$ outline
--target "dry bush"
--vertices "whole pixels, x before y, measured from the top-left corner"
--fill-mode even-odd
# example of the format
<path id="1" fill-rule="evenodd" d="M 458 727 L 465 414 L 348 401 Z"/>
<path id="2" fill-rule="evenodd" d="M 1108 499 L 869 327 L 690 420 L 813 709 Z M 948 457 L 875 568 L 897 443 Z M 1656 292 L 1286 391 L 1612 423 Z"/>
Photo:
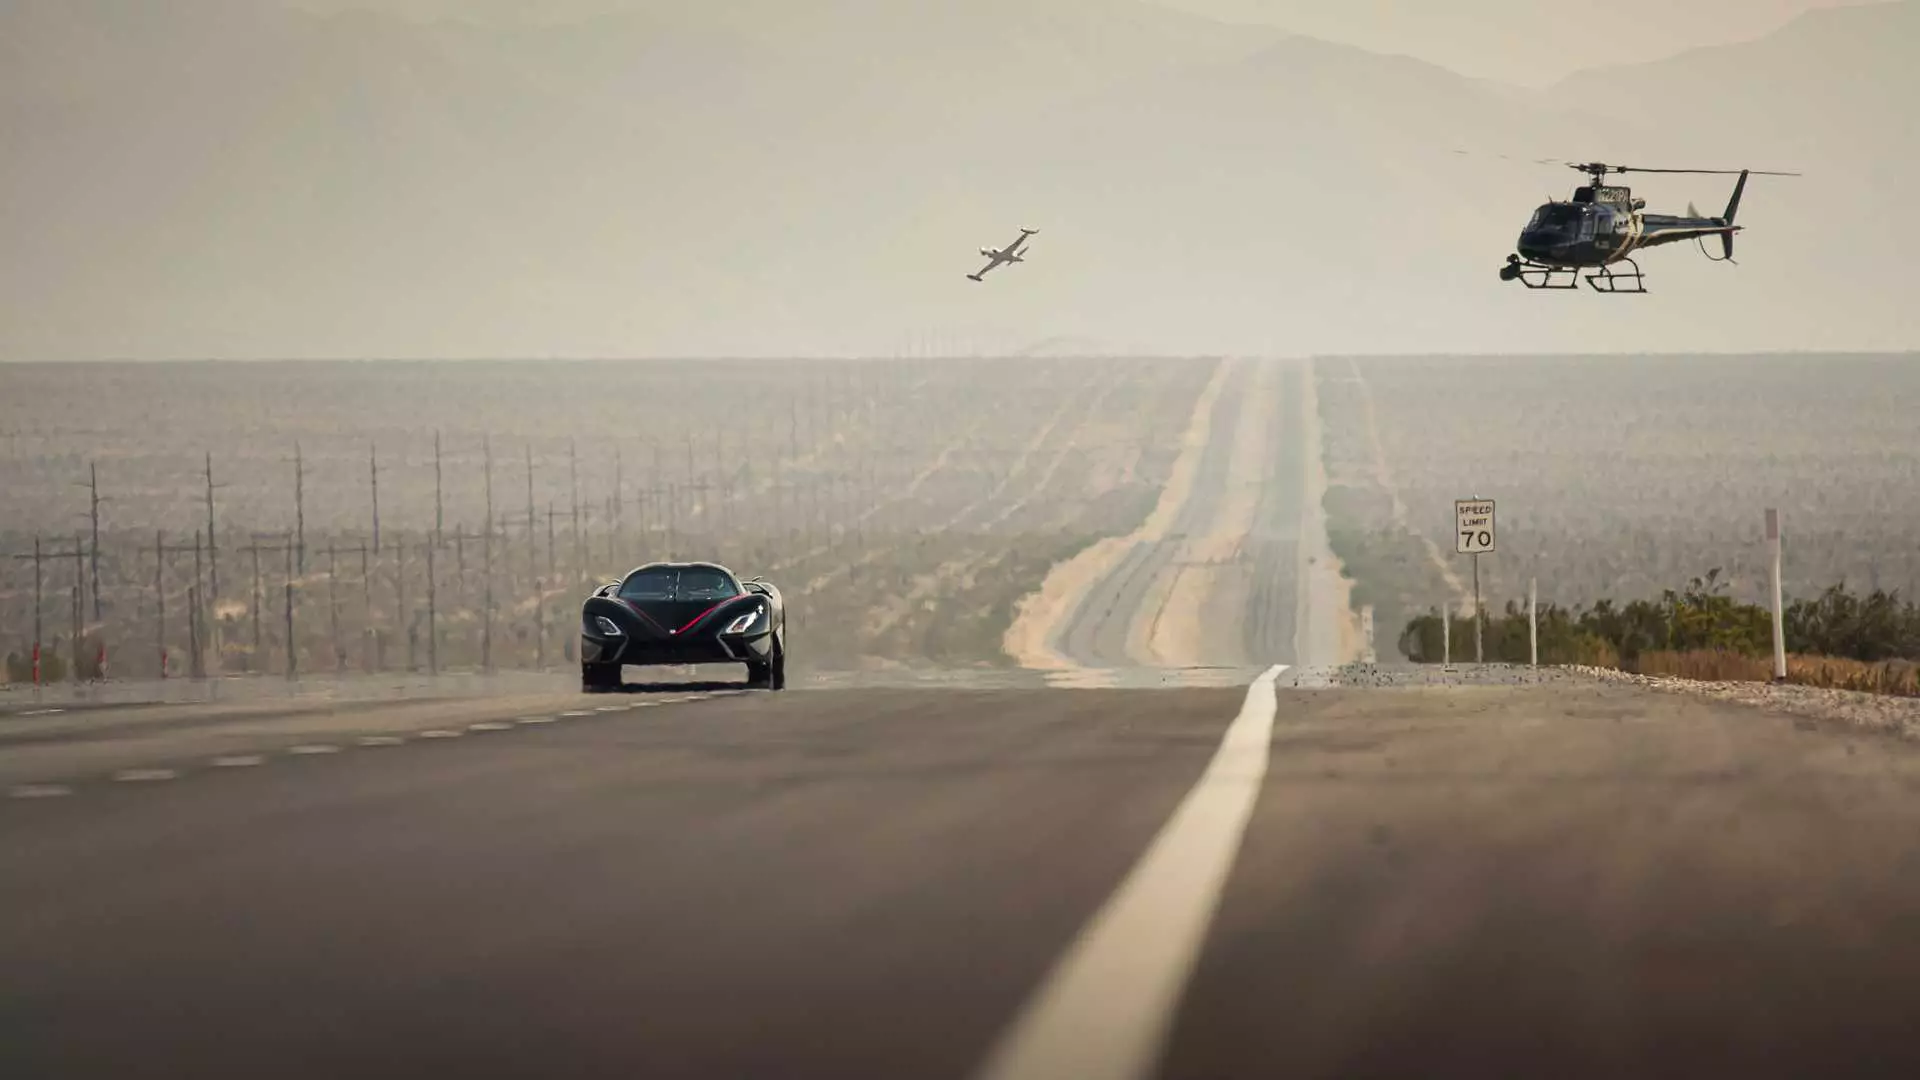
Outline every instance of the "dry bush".
<path id="1" fill-rule="evenodd" d="M 1906 660 L 1865 663 L 1848 659 L 1794 654 L 1787 657 L 1787 682 L 1808 686 L 1901 696 L 1920 696 L 1920 666 Z M 1707 681 L 1769 682 L 1773 676 L 1771 657 L 1755 657 L 1727 651 L 1698 650 L 1685 652 L 1652 652 L 1641 654 L 1635 667 L 1638 673 Z"/>

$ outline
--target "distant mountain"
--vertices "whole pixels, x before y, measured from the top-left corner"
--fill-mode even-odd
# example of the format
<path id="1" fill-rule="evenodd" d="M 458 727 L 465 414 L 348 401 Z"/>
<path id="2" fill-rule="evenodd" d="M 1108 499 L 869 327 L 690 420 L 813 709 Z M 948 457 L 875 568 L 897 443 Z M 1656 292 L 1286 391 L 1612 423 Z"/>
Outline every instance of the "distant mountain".
<path id="1" fill-rule="evenodd" d="M 1798 201 L 1828 188 L 1768 186 L 1749 197 L 1751 265 L 1711 267 L 1679 248 L 1648 256 L 1658 295 L 1634 300 L 1524 295 L 1494 277 L 1531 207 L 1578 179 L 1533 157 L 1666 159 L 1713 130 L 1733 163 L 1796 168 L 1802 150 L 1725 103 L 1783 76 L 1764 58 L 1801 56 L 1809 82 L 1879 68 L 1895 25 L 1840 11 L 1781 31 L 1822 38 L 1738 46 L 1716 96 L 1664 64 L 1581 77 L 1609 84 L 1674 79 L 1670 109 L 1602 93 L 1585 81 L 1530 95 L 1411 60 L 1117 0 L 737 0 L 709 5 L 609 0 L 619 11 L 566 23 L 530 23 L 511 8 L 422 21 L 354 11 L 317 14 L 245 0 L 11 0 L 0 11 L 0 337 L 0 356 L 556 355 L 876 352 L 934 334 L 1017 347 L 1057 338 L 1163 351 L 1316 351 L 1701 348 L 1913 342 L 1890 247 L 1856 268 L 1857 237 L 1826 238 L 1819 209 Z M 1008 240 L 1020 225 L 1038 228 L 1032 261 L 971 284 L 975 248 Z M 1725 183 L 1661 183 L 1659 200 L 1724 200 Z M 1840 221 L 1896 214 L 1899 201 L 1865 188 Z M 1829 129 L 1869 107 L 1870 89 L 1836 100 Z"/>
<path id="2" fill-rule="evenodd" d="M 1747 40 L 1768 34 L 1804 10 L 1853 2 L 1847 0 L 1610 0 L 1602 5 L 1580 0 L 1290 0 L 1156 0 L 1169 8 L 1238 22 L 1272 26 L 1382 52 L 1416 56 L 1472 76 L 1504 79 L 1531 86 L 1550 84 L 1573 70 L 1605 64 L 1642 63 L 1702 45 Z"/>

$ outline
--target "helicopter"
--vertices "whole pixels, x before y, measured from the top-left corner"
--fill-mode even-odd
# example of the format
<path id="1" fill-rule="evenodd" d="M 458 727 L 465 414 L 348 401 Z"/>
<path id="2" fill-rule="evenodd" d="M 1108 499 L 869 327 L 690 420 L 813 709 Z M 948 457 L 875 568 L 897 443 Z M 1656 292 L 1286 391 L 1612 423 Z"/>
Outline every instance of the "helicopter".
<path id="1" fill-rule="evenodd" d="M 1643 213 L 1646 201 L 1633 196 L 1629 187 L 1604 184 L 1607 174 L 1632 172 L 1682 174 L 1734 175 L 1736 170 L 1660 169 L 1590 163 L 1562 163 L 1589 176 L 1591 182 L 1576 189 L 1570 202 L 1552 201 L 1538 208 L 1520 236 L 1516 254 L 1510 254 L 1500 272 L 1501 281 L 1519 281 L 1529 289 L 1577 289 L 1582 270 L 1589 285 L 1598 293 L 1646 293 L 1644 277 L 1632 254 L 1641 249 L 1691 239 L 1700 243 L 1703 255 L 1716 262 L 1732 262 L 1734 234 L 1743 229 L 1734 222 L 1749 175 L 1796 176 L 1800 173 L 1737 170 L 1738 180 L 1724 214 L 1718 217 L 1704 217 L 1690 204 L 1686 216 Z M 1716 259 L 1707 252 L 1705 242 L 1710 235 L 1720 237 L 1724 255 Z"/>

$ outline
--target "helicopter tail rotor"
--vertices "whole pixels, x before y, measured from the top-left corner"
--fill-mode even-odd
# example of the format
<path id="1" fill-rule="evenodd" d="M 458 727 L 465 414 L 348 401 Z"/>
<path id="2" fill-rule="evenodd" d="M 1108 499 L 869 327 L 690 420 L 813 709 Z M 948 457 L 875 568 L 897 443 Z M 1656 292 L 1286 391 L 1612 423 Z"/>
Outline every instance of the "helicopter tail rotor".
<path id="1" fill-rule="evenodd" d="M 1733 192 L 1721 222 L 1725 226 L 1733 226 L 1748 177 L 1748 172 L 1742 171 Z M 1732 262 L 1733 258 L 1734 234 L 1730 228 L 1728 232 L 1721 233 L 1724 261 Z"/>

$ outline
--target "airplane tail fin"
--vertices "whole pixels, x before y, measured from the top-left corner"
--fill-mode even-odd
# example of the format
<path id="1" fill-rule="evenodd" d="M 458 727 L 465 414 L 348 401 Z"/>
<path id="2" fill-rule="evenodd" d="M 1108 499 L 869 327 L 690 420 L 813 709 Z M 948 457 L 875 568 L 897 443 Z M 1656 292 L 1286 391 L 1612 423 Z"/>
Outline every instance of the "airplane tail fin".
<path id="1" fill-rule="evenodd" d="M 1741 173 L 1721 221 L 1722 225 L 1733 226 L 1749 174 L 1744 169 Z M 1724 257 L 1730 261 L 1733 255 L 1734 233 L 1730 231 L 1721 235 L 1723 245 Z"/>

